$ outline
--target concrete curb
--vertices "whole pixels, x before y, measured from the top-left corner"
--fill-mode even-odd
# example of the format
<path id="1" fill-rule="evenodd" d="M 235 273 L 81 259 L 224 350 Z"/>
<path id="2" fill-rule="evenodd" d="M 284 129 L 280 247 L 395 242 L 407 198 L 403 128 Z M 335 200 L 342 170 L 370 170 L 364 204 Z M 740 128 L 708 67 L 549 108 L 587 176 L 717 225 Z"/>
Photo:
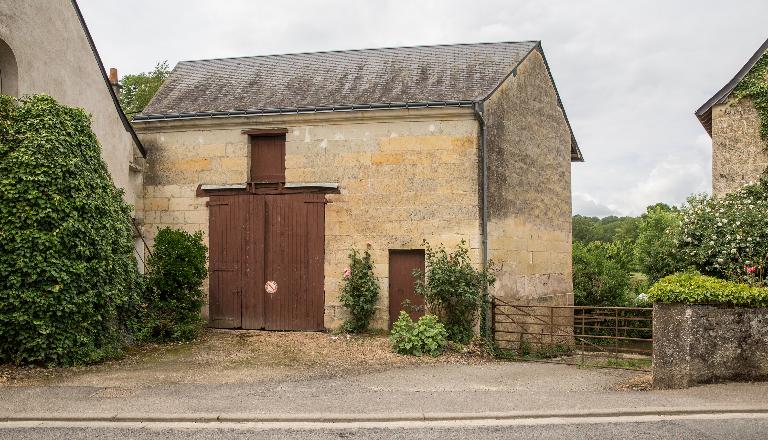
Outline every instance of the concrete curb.
<path id="1" fill-rule="evenodd" d="M 40 415 L 34 414 L 0 415 L 0 423 L 15 422 L 86 422 L 145 423 L 322 423 L 331 424 L 335 423 L 396 422 L 423 422 L 491 420 L 542 419 L 553 418 L 574 419 L 646 416 L 685 416 L 727 414 L 768 414 L 768 407 L 749 407 L 674 408 L 643 408 L 571 411 L 480 413 L 413 413 L 391 414 L 333 414 L 329 413 L 305 414 L 177 414 L 158 415 L 138 414 L 93 414 L 89 415 L 75 414 Z"/>

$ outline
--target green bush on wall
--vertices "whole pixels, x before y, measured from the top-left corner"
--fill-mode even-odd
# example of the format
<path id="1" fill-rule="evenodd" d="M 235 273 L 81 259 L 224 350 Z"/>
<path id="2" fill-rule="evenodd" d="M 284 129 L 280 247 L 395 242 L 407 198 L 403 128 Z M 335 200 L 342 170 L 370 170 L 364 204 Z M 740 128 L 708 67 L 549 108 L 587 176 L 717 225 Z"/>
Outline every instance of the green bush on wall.
<path id="1" fill-rule="evenodd" d="M 118 354 L 125 340 L 126 320 L 139 296 L 142 285 L 135 258 L 129 206 L 124 203 L 121 190 L 116 188 L 102 159 L 99 143 L 91 128 L 90 117 L 83 110 L 65 107 L 49 96 L 39 95 L 20 100 L 0 95 L 0 361 L 53 365 L 68 365 L 94 362 Z"/>
<path id="2" fill-rule="evenodd" d="M 366 249 L 362 254 L 354 249 L 349 252 L 349 267 L 345 269 L 342 281 L 341 294 L 339 299 L 341 303 L 349 312 L 350 316 L 342 326 L 342 330 L 353 333 L 362 332 L 368 329 L 370 322 L 374 315 L 380 292 L 379 281 L 373 271 L 374 265 L 371 255 Z"/>
<path id="3" fill-rule="evenodd" d="M 738 190 L 721 197 L 698 196 L 690 198 L 687 206 L 683 211 L 677 242 L 676 258 L 682 262 L 681 267 L 691 267 L 704 274 L 726 279 L 753 284 L 765 284 L 768 279 L 768 212 L 768 175 L 763 175 L 757 183 L 745 186 Z"/>
<path id="4" fill-rule="evenodd" d="M 185 341 L 196 339 L 205 324 L 200 312 L 205 300 L 205 293 L 202 288 L 202 283 L 207 275 L 207 248 L 203 242 L 202 231 L 191 234 L 185 231 L 163 227 L 156 235 L 152 252 L 147 261 L 146 287 L 143 301 L 139 313 L 140 318 L 136 328 L 136 338 L 141 341 Z"/>
<path id="5" fill-rule="evenodd" d="M 426 272 L 424 281 L 420 280 L 422 274 L 417 273 L 416 292 L 424 297 L 428 310 L 438 316 L 447 329 L 448 340 L 464 344 L 471 340 L 475 323 L 482 304 L 484 290 L 495 283 L 495 278 L 491 273 L 494 267 L 491 260 L 486 270 L 477 270 L 472 263 L 466 242 L 462 240 L 453 252 L 448 252 L 443 245 L 433 249 L 425 240 Z"/>
<path id="6" fill-rule="evenodd" d="M 746 284 L 720 279 L 695 273 L 678 273 L 663 278 L 651 287 L 648 293 L 649 300 L 654 302 L 671 303 L 704 304 L 718 304 L 749 307 L 768 307 L 768 288 L 751 286 Z"/>

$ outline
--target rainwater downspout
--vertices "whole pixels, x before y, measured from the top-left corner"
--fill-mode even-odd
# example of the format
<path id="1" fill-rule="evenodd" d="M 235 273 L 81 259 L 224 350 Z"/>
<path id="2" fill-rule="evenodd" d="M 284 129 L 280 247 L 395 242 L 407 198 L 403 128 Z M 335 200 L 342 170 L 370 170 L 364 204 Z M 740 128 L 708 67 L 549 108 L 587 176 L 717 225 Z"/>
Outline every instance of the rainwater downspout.
<path id="1" fill-rule="evenodd" d="M 486 271 L 488 267 L 488 187 L 487 164 L 487 130 L 486 121 L 484 117 L 484 105 L 483 101 L 475 101 L 473 107 L 476 116 L 479 124 L 480 134 L 480 148 L 481 162 L 480 166 L 481 194 L 479 200 L 480 204 L 481 224 L 481 258 L 482 270 Z M 489 309 L 490 305 L 488 287 L 485 286 L 482 294 L 481 315 L 481 334 L 484 338 L 488 339 L 492 337 L 490 333 L 491 325 L 489 321 Z"/>

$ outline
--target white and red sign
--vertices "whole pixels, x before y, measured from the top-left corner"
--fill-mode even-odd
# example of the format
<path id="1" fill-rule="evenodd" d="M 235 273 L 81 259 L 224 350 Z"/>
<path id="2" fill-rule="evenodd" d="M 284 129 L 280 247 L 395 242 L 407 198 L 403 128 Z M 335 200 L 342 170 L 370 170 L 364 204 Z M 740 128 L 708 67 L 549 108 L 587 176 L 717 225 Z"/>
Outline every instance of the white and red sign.
<path id="1" fill-rule="evenodd" d="M 265 290 L 268 294 L 273 295 L 278 292 L 278 286 L 276 281 L 267 281 L 265 285 Z"/>

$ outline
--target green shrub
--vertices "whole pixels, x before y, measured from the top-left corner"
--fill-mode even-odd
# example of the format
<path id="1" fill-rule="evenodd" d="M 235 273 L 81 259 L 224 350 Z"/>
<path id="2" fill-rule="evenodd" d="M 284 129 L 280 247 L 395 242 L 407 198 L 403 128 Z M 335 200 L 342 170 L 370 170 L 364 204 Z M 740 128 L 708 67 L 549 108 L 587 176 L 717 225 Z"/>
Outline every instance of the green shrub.
<path id="1" fill-rule="evenodd" d="M 493 266 L 492 261 L 486 270 L 479 270 L 474 267 L 470 259 L 466 242 L 462 241 L 451 254 L 441 245 L 435 250 L 425 241 L 426 271 L 423 282 L 421 274 L 415 273 L 417 278 L 416 292 L 424 297 L 427 307 L 432 313 L 436 314 L 445 325 L 450 341 L 466 344 L 470 341 L 473 335 L 473 330 L 483 298 L 483 292 L 495 283 L 495 278 L 491 273 Z"/>
<path id="2" fill-rule="evenodd" d="M 649 300 L 654 302 L 671 303 L 710 304 L 722 304 L 749 307 L 768 307 L 768 288 L 751 286 L 749 285 L 689 272 L 676 274 L 665 277 L 652 286 L 648 293 Z"/>
<path id="3" fill-rule="evenodd" d="M 421 356 L 423 354 L 427 354 L 431 356 L 437 356 L 441 354 L 448 342 L 447 338 L 448 334 L 444 325 L 440 323 L 437 317 L 433 315 L 426 315 L 421 317 L 415 324 L 407 312 L 401 311 L 397 321 L 393 325 L 389 339 L 394 351 L 400 354 Z"/>
<path id="4" fill-rule="evenodd" d="M 768 177 L 764 175 L 758 183 L 746 186 L 739 190 L 721 197 L 698 196 L 689 199 L 688 206 L 684 209 L 678 242 L 678 257 L 685 267 L 692 267 L 704 274 L 737 281 L 765 284 L 768 252 L 768 191 Z"/>
<path id="5" fill-rule="evenodd" d="M 615 256 L 622 254 L 623 242 L 613 243 L 605 243 L 597 241 L 585 245 L 579 242 L 574 242 L 572 255 L 573 261 L 573 278 L 574 300 L 575 305 L 592 306 L 622 306 L 629 305 L 637 294 L 632 290 L 631 275 L 622 259 Z"/>
<path id="6" fill-rule="evenodd" d="M 137 339 L 144 341 L 186 341 L 194 339 L 198 336 L 204 324 L 200 311 L 205 299 L 205 293 L 200 286 L 207 275 L 207 249 L 203 241 L 202 232 L 190 233 L 169 228 L 165 228 L 158 231 L 151 254 L 147 260 L 146 288 L 144 298 L 143 311 L 136 333 Z"/>
<path id="7" fill-rule="evenodd" d="M 101 155 L 99 143 L 91 128 L 90 117 L 83 110 L 65 107 L 49 96 L 39 95 L 16 101 L 0 94 L 0 361 L 52 365 L 69 365 L 95 362 L 119 354 L 125 339 L 125 321 L 138 297 L 142 285 L 135 258 L 129 206 L 123 202 L 122 191 L 115 187 Z"/>
<path id="8" fill-rule="evenodd" d="M 642 216 L 639 228 L 639 234 L 634 246 L 637 263 L 639 270 L 647 275 L 648 279 L 651 284 L 663 277 L 671 274 L 682 268 L 679 260 L 676 255 L 677 247 L 676 239 L 679 230 L 681 215 L 677 210 L 664 205 L 655 205 L 648 208 L 646 214 Z"/>
<path id="9" fill-rule="evenodd" d="M 354 333 L 366 331 L 374 314 L 380 291 L 379 282 L 373 271 L 374 265 L 370 254 L 366 249 L 361 256 L 358 251 L 353 249 L 349 254 L 349 266 L 343 275 L 340 302 L 350 312 L 350 317 L 341 328 L 345 331 Z"/>

